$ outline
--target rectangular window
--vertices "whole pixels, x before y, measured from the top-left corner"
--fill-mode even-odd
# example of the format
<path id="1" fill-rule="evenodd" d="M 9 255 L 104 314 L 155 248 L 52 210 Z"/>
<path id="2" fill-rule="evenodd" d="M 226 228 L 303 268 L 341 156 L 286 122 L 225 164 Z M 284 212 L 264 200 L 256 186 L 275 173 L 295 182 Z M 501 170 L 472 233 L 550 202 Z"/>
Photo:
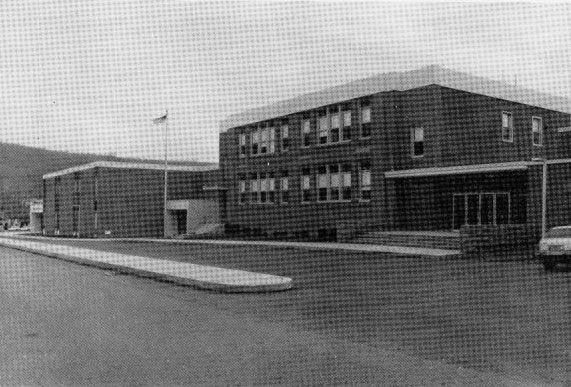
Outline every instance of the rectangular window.
<path id="1" fill-rule="evenodd" d="M 253 155 L 257 155 L 259 150 L 260 136 L 260 130 L 254 130 L 252 134 L 252 143 L 251 154 Z"/>
<path id="2" fill-rule="evenodd" d="M 350 201 L 351 199 L 351 165 L 349 164 L 343 164 L 341 168 L 342 184 L 342 200 L 346 200 Z"/>
<path id="3" fill-rule="evenodd" d="M 359 188 L 360 190 L 360 199 L 364 201 L 369 201 L 371 198 L 371 169 L 370 162 L 361 162 L 360 165 Z"/>
<path id="4" fill-rule="evenodd" d="M 331 143 L 335 143 L 340 141 L 340 131 L 341 125 L 340 118 L 341 118 L 337 107 L 329 109 L 330 115 L 331 127 L 330 131 L 330 135 L 329 139 Z"/>
<path id="5" fill-rule="evenodd" d="M 540 146 L 544 145 L 543 144 L 543 129 L 542 118 L 538 117 L 532 117 L 532 137 L 533 145 Z"/>
<path id="6" fill-rule="evenodd" d="M 260 154 L 265 154 L 268 152 L 269 134 L 269 128 L 265 128 L 261 130 L 260 145 Z"/>
<path id="7" fill-rule="evenodd" d="M 276 141 L 276 129 L 272 127 L 272 128 L 267 129 L 269 130 L 268 149 L 269 153 L 271 154 L 275 153 Z"/>
<path id="8" fill-rule="evenodd" d="M 328 200 L 328 197 L 329 177 L 327 173 L 327 166 L 319 166 L 317 169 L 317 185 L 318 197 L 318 201 L 324 201 Z"/>
<path id="9" fill-rule="evenodd" d="M 239 136 L 239 153 L 242 157 L 246 156 L 246 148 L 247 138 L 245 133 L 241 133 Z"/>
<path id="10" fill-rule="evenodd" d="M 361 133 L 361 137 L 366 138 L 370 137 L 371 133 L 371 107 L 368 101 L 362 101 L 361 104 L 360 113 Z"/>
<path id="11" fill-rule="evenodd" d="M 247 190 L 246 188 L 247 184 L 245 175 L 241 175 L 239 179 L 239 203 L 244 205 L 247 201 Z"/>
<path id="12" fill-rule="evenodd" d="M 341 176 L 339 172 L 339 165 L 330 165 L 328 169 L 329 175 L 329 200 L 334 201 L 339 201 L 341 192 Z"/>
<path id="13" fill-rule="evenodd" d="M 328 113 L 322 113 L 319 118 L 318 139 L 318 143 L 321 144 L 325 144 L 328 142 L 329 126 L 329 118 L 327 114 Z"/>
<path id="14" fill-rule="evenodd" d="M 268 200 L 268 196 L 269 186 L 267 177 L 266 173 L 260 173 L 259 176 L 260 196 L 260 203 L 266 203 Z"/>
<path id="15" fill-rule="evenodd" d="M 302 202 L 310 202 L 311 200 L 311 183 L 310 168 L 306 168 L 308 167 L 302 169 Z"/>
<path id="16" fill-rule="evenodd" d="M 424 154 L 424 128 L 420 127 L 418 128 L 413 128 L 412 131 L 412 156 L 415 157 L 422 157 Z"/>
<path id="17" fill-rule="evenodd" d="M 513 142 L 513 116 L 511 112 L 502 112 L 502 141 L 509 142 Z"/>
<path id="18" fill-rule="evenodd" d="M 289 181 L 288 172 L 286 171 L 282 171 L 281 176 L 280 188 L 281 198 L 281 203 L 288 203 L 289 201 Z"/>
<path id="19" fill-rule="evenodd" d="M 347 141 L 351 139 L 351 112 L 352 111 L 348 110 L 343 112 L 343 124 L 342 139 L 343 141 Z"/>
<path id="20" fill-rule="evenodd" d="M 259 202 L 259 194 L 258 196 L 259 190 L 259 182 L 258 177 L 256 173 L 252 173 L 251 175 L 250 184 L 250 203 L 254 204 Z"/>
<path id="21" fill-rule="evenodd" d="M 281 140 L 281 151 L 287 151 L 289 148 L 290 143 L 289 142 L 289 129 L 288 125 L 283 125 L 281 128 L 280 132 Z"/>
<path id="22" fill-rule="evenodd" d="M 302 146 L 305 147 L 309 147 L 311 143 L 311 123 L 310 119 L 304 119 L 302 122 Z"/>

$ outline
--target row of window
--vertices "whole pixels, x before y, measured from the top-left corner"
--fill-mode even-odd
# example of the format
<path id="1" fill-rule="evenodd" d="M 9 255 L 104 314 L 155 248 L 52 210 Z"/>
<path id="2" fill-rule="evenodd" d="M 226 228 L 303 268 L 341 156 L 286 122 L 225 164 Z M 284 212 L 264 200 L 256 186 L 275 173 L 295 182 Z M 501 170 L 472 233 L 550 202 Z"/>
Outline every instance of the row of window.
<path id="1" fill-rule="evenodd" d="M 312 133 L 312 119 L 308 117 L 303 118 L 300 126 L 302 142 L 301 147 L 309 147 L 314 136 L 318 145 L 332 144 L 351 140 L 353 127 L 353 111 L 350 106 L 341 104 L 327 107 L 317 113 L 316 133 Z M 287 151 L 290 147 L 289 124 L 267 122 L 259 125 L 253 130 L 239 134 L 239 153 L 242 158 L 249 154 L 253 156 Z M 371 134 L 371 108 L 368 101 L 361 101 L 358 107 L 358 123 L 361 138 L 368 138 Z"/>
<path id="2" fill-rule="evenodd" d="M 502 132 L 501 137 L 503 141 L 508 142 L 513 142 L 514 134 L 513 113 L 504 111 L 502 114 Z M 538 146 L 543 146 L 543 122 L 541 117 L 532 117 L 532 144 Z"/>
<path id="3" fill-rule="evenodd" d="M 358 192 L 357 196 L 353 193 L 352 180 L 352 165 L 348 163 L 321 165 L 314 168 L 307 167 L 301 168 L 301 202 L 327 202 L 350 201 L 354 198 L 364 201 L 369 201 L 371 197 L 371 172 L 370 161 L 358 163 Z M 287 171 L 281 171 L 278 176 L 273 172 L 259 172 L 239 175 L 238 200 L 240 204 L 265 204 L 280 203 L 284 204 L 290 202 L 290 177 Z"/>

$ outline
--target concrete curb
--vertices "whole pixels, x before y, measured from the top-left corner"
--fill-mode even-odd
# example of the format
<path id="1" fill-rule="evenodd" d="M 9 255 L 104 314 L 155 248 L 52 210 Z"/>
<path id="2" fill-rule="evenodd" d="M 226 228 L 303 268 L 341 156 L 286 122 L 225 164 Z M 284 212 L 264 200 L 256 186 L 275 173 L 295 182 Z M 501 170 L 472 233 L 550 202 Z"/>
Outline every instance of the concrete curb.
<path id="1" fill-rule="evenodd" d="M 167 274 L 116 263 L 112 263 L 85 258 L 69 253 L 49 251 L 41 248 L 37 248 L 17 243 L 11 243 L 9 238 L 0 237 L 0 245 L 6 247 L 41 255 L 66 261 L 108 270 L 110 269 L 122 273 L 169 282 L 181 285 L 194 287 L 200 289 L 208 290 L 227 293 L 246 293 L 271 292 L 288 290 L 292 288 L 292 279 L 287 277 L 282 277 L 273 275 L 199 265 L 176 262 L 179 266 L 190 265 L 195 268 L 199 267 L 209 273 L 217 271 L 224 271 L 228 273 L 228 277 L 232 277 L 233 275 L 250 277 L 255 276 L 266 281 L 251 283 L 246 282 L 234 284 L 221 282 L 189 276 L 182 276 Z M 172 262 L 171 261 L 152 259 L 163 263 Z M 133 257 L 147 260 L 151 260 L 151 258 L 143 257 Z M 53 245 L 51 246 L 70 247 L 62 245 Z M 86 251 L 98 251 L 96 250 L 82 249 Z"/>

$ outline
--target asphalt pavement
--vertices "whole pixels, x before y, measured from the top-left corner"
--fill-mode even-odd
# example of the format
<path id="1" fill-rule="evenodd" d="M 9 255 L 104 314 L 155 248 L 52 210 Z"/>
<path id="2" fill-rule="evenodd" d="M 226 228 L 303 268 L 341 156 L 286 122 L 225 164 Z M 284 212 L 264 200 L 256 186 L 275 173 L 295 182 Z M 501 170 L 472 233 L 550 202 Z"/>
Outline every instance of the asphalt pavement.
<path id="1" fill-rule="evenodd" d="M 427 360 L 383 347 L 337 337 L 326 329 L 304 329 L 300 325 L 265 317 L 269 309 L 292 312 L 283 306 L 284 299 L 296 305 L 296 291 L 260 294 L 226 294 L 207 292 L 144 278 L 120 275 L 115 272 L 84 266 L 0 247 L 0 386 L 43 385 L 169 386 L 178 385 L 201 386 L 336 386 L 525 386 L 564 385 L 553 382 L 532 382 L 491 372 L 483 372 L 443 361 Z M 306 316 L 305 324 L 322 320 Z M 314 314 L 320 314 L 320 307 L 314 304 Z"/>

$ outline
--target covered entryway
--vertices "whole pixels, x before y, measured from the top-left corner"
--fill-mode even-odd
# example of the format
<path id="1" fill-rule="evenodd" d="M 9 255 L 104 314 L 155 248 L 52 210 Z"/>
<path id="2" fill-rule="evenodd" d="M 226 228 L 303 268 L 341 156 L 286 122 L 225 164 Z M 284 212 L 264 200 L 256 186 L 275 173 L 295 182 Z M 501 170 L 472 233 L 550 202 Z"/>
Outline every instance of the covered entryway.
<path id="1" fill-rule="evenodd" d="M 472 193 L 457 193 L 453 194 L 453 207 L 452 211 L 453 221 L 453 229 L 458 230 L 465 225 L 489 225 L 510 224 L 510 192 L 485 192 L 477 193 Z"/>
<path id="2" fill-rule="evenodd" d="M 218 202 L 214 200 L 194 199 L 196 200 L 170 200 L 167 204 L 167 228 L 166 236 L 173 236 L 193 233 L 194 231 L 207 224 L 216 224 L 220 222 L 219 217 L 219 211 Z"/>

